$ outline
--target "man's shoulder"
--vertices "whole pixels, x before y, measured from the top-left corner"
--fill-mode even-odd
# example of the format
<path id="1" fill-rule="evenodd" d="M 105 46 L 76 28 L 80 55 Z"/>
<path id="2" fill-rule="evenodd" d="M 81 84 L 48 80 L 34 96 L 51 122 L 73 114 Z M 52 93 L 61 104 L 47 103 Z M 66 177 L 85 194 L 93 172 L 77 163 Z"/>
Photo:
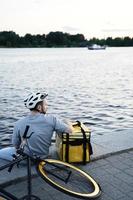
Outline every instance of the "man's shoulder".
<path id="1" fill-rule="evenodd" d="M 17 120 L 15 123 L 16 127 L 17 126 L 21 124 L 25 121 L 26 121 L 26 118 L 28 117 L 22 117 L 22 118 Z"/>
<path id="2" fill-rule="evenodd" d="M 51 121 L 52 119 L 52 121 L 56 119 L 56 116 L 52 114 L 45 114 L 44 117 L 46 120 Z"/>

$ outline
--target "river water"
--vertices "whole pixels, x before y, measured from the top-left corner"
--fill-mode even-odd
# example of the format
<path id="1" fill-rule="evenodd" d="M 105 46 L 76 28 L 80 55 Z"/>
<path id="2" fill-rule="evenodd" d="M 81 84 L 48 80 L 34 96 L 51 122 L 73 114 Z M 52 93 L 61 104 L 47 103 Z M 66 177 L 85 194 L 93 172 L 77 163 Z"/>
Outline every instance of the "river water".
<path id="1" fill-rule="evenodd" d="M 133 47 L 126 47 L 124 48 L 107 48 L 106 50 L 92 51 L 85 48 L 19 48 L 9 49 L 1 48 L 0 51 L 0 146 L 4 146 L 9 145 L 13 128 L 14 122 L 27 114 L 28 110 L 23 106 L 23 100 L 30 91 L 46 91 L 49 95 L 47 99 L 49 107 L 48 112 L 58 116 L 72 120 L 80 120 L 90 127 L 93 135 L 105 135 L 124 130 L 133 128 Z"/>

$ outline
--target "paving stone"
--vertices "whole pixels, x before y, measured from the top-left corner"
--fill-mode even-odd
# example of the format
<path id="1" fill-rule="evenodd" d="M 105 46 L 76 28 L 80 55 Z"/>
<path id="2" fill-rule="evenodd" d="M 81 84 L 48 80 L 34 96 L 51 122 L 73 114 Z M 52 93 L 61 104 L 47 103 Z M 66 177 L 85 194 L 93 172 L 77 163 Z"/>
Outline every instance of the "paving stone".
<path id="1" fill-rule="evenodd" d="M 121 160 L 122 163 L 126 165 L 127 165 L 127 169 L 129 165 L 129 167 L 132 167 L 132 164 L 133 160 L 132 160 L 129 158 L 123 158 L 125 159 Z"/>
<path id="2" fill-rule="evenodd" d="M 133 176 L 133 167 L 130 168 L 125 170 L 124 169 L 124 173 L 128 174 L 129 175 Z"/>
<path id="3" fill-rule="evenodd" d="M 98 200 L 115 200 L 113 198 L 108 196 L 107 194 L 103 193 L 102 193 L 101 197 L 98 198 Z"/>
<path id="4" fill-rule="evenodd" d="M 116 154 L 117 155 L 108 156 L 110 157 L 105 158 L 106 160 L 113 163 L 122 159 L 122 157 L 121 156 Z"/>
<path id="5" fill-rule="evenodd" d="M 99 166 L 104 166 L 109 164 L 109 161 L 105 159 L 101 159 L 97 161 L 96 160 L 96 164 L 99 168 Z"/>
<path id="6" fill-rule="evenodd" d="M 129 193 L 128 196 L 132 199 L 133 199 L 133 191 Z"/>
<path id="7" fill-rule="evenodd" d="M 128 196 L 124 196 L 121 198 L 116 200 L 132 200 L 133 198 L 132 198 Z"/>
<path id="8" fill-rule="evenodd" d="M 121 171 L 121 169 L 119 169 L 113 166 L 110 165 L 106 165 L 102 167 L 104 169 L 102 170 L 108 171 L 106 172 L 112 175 L 112 176 L 116 174 L 116 173 L 120 173 Z"/>
<path id="9" fill-rule="evenodd" d="M 121 161 L 116 161 L 118 162 L 111 163 L 112 167 L 114 167 L 118 169 L 123 170 L 130 168 L 127 164 L 122 163 Z"/>
<path id="10" fill-rule="evenodd" d="M 106 185 L 103 189 L 103 192 L 111 198 L 114 199 L 122 198 L 124 195 L 124 193 L 123 193 L 114 186 L 110 185 Z"/>
<path id="11" fill-rule="evenodd" d="M 108 176 L 107 178 L 107 176 L 103 179 L 105 180 L 107 181 L 104 183 L 102 178 L 100 181 L 99 179 L 99 182 L 100 184 L 103 189 L 107 187 L 105 186 L 108 185 L 108 187 L 112 186 L 114 187 L 125 195 L 131 192 L 133 189 L 132 185 L 129 184 L 129 185 L 126 183 L 121 181 L 120 179 L 113 176 Z"/>
<path id="12" fill-rule="evenodd" d="M 115 175 L 115 176 L 124 182 L 129 184 L 132 183 L 133 183 L 133 174 L 132 176 L 125 173 L 119 173 Z"/>

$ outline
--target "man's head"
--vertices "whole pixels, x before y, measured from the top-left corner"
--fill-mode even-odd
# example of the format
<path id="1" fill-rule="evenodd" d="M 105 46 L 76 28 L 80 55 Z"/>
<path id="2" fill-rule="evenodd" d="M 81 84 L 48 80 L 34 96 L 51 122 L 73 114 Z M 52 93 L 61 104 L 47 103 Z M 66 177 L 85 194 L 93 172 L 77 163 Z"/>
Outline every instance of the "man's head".
<path id="1" fill-rule="evenodd" d="M 47 109 L 47 103 L 45 99 L 48 94 L 44 93 L 37 92 L 39 93 L 33 93 L 28 96 L 24 101 L 25 106 L 32 111 L 37 111 L 41 113 L 46 113 Z"/>

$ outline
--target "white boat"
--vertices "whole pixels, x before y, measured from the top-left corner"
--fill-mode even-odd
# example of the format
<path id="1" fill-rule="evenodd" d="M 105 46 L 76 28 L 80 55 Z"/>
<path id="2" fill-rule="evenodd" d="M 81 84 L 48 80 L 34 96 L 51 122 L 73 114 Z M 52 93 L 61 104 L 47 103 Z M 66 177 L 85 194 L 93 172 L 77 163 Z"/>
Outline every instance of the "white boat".
<path id="1" fill-rule="evenodd" d="M 89 51 L 90 50 L 102 50 L 106 49 L 106 46 L 105 45 L 103 46 L 95 44 L 94 44 L 90 46 L 88 46 Z"/>

